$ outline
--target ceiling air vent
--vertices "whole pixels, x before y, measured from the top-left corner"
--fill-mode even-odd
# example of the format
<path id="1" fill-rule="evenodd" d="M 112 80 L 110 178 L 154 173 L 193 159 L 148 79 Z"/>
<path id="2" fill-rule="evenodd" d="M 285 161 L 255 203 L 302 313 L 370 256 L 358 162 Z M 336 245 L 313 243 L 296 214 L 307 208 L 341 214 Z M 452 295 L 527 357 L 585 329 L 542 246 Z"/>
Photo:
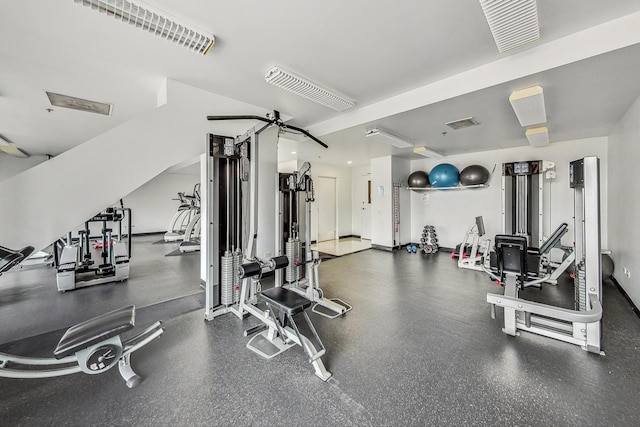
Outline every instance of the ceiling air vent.
<path id="1" fill-rule="evenodd" d="M 74 97 L 50 92 L 46 92 L 51 104 L 51 105 L 61 107 L 99 114 L 110 116 L 112 111 L 113 105 Z"/>
<path id="2" fill-rule="evenodd" d="M 445 124 L 455 130 L 457 130 L 468 127 L 478 125 L 480 124 L 477 120 L 472 117 L 468 117 L 468 118 L 461 119 L 449 122 Z"/>

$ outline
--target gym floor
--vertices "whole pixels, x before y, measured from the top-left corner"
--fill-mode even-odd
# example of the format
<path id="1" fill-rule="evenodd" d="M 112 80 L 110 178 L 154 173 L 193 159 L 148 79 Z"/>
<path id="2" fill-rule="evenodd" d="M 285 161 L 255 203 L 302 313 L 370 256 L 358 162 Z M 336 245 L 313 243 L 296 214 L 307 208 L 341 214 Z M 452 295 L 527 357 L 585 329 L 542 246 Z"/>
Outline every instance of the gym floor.
<path id="1" fill-rule="evenodd" d="M 132 367 L 146 379 L 135 389 L 127 389 L 116 368 L 100 375 L 79 374 L 51 379 L 21 380 L 0 378 L 0 419 L 3 425 L 119 425 L 292 425 L 552 425 L 629 426 L 638 424 L 640 321 L 618 288 L 609 281 L 603 285 L 604 316 L 603 347 L 607 356 L 592 355 L 575 346 L 527 333 L 515 338 L 501 333 L 501 309 L 493 321 L 485 298 L 486 292 L 502 292 L 482 272 L 459 270 L 446 252 L 430 255 L 368 250 L 324 261 L 320 267 L 320 280 L 326 296 L 339 298 L 354 306 L 345 316 L 331 320 L 314 314 L 310 315 L 328 351 L 322 360 L 334 376 L 326 383 L 317 378 L 299 346 L 267 361 L 245 348 L 248 339 L 242 335 L 247 323 L 227 314 L 210 322 L 203 321 L 203 293 L 198 284 L 199 259 L 198 255 L 163 256 L 176 248 L 168 244 L 154 244 L 161 236 L 135 237 L 130 280 L 121 284 L 108 284 L 58 294 L 53 269 L 33 268 L 9 272 L 0 278 L 1 351 L 48 357 L 67 326 L 111 309 L 133 303 L 139 307 L 138 327 L 163 318 L 166 330 L 163 336 L 132 355 Z M 571 306 L 572 285 L 563 283 L 541 290 L 526 290 L 529 298 Z"/>

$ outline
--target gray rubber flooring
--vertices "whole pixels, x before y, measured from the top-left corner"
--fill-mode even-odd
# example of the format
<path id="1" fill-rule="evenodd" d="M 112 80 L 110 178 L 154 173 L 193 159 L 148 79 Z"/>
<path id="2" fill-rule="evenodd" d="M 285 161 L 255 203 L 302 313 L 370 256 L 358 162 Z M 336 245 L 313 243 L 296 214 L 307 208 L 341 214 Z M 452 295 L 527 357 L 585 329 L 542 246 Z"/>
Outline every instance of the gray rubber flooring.
<path id="1" fill-rule="evenodd" d="M 502 292 L 483 273 L 458 269 L 446 253 L 426 255 L 370 250 L 325 261 L 320 267 L 320 279 L 327 297 L 337 297 L 355 307 L 342 318 L 328 319 L 311 313 L 311 317 L 328 351 L 323 360 L 334 377 L 326 383 L 318 380 L 299 346 L 266 361 L 244 347 L 248 339 L 241 334 L 251 319 L 242 321 L 229 314 L 205 323 L 202 309 L 189 310 L 189 298 L 203 298 L 203 294 L 178 295 L 141 304 L 150 323 L 154 315 L 165 316 L 165 335 L 131 356 L 134 367 L 146 380 L 135 389 L 127 389 L 115 368 L 101 375 L 82 375 L 36 380 L 0 379 L 0 423 L 4 425 L 133 425 L 138 426 L 255 425 L 286 426 L 373 425 L 406 426 L 431 425 L 636 426 L 640 417 L 637 398 L 640 392 L 640 320 L 614 284 L 604 284 L 604 356 L 592 355 L 573 345 L 526 333 L 514 338 L 501 333 L 501 316 L 491 321 L 486 292 Z M 150 258 L 155 267 L 132 266 L 132 279 L 136 267 L 150 273 L 138 283 L 141 288 L 153 287 L 166 274 L 166 282 L 186 280 L 196 265 L 186 266 L 174 257 Z M 36 329 L 21 336 L 34 338 L 4 344 L 33 354 L 51 351 L 62 330 L 45 333 Z M 566 284 L 527 292 L 532 299 L 569 303 L 572 287 Z M 50 303 L 50 313 L 34 311 L 36 317 L 59 317 L 54 301 L 31 301 L 41 307 Z M 128 304 L 129 291 L 123 299 L 107 298 L 99 308 Z M 2 299 L 2 310 L 10 311 L 13 304 Z M 99 286 L 83 292 L 103 293 Z M 21 301 L 28 306 L 29 294 Z M 0 292 L 6 289 L 1 277 Z M 170 308 L 180 302 L 181 310 Z M 123 287 L 138 286 L 132 281 Z M 90 297 L 78 299 L 87 304 Z M 12 312 L 19 319 L 19 309 Z"/>

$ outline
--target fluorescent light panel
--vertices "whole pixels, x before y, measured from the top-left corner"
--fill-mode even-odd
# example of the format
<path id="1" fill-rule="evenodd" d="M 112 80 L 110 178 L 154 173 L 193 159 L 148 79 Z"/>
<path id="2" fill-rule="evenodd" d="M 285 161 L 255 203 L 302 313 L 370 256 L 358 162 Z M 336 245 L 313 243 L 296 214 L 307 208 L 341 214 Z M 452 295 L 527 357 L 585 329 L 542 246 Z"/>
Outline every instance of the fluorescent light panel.
<path id="1" fill-rule="evenodd" d="M 425 157 L 434 158 L 441 158 L 445 157 L 445 156 L 424 146 L 417 146 L 419 147 L 414 147 L 413 151 L 414 153 Z"/>
<path id="2" fill-rule="evenodd" d="M 204 55 L 208 52 L 215 42 L 215 37 L 211 34 L 177 22 L 173 17 L 169 18 L 168 14 L 154 10 L 147 5 L 142 6 L 135 3 L 123 0 L 74 0 L 74 1 L 106 15 L 128 23 L 147 32 L 151 33 L 168 40 L 199 54 Z"/>
<path id="3" fill-rule="evenodd" d="M 517 48 L 540 38 L 536 0 L 480 0 L 480 3 L 493 36 L 498 49 L 500 53 Z"/>
<path id="4" fill-rule="evenodd" d="M 546 113 L 544 101 L 543 89 L 539 86 L 534 86 L 525 89 L 514 91 L 509 98 L 509 100 L 516 115 L 522 127 L 546 123 Z"/>
<path id="5" fill-rule="evenodd" d="M 323 87 L 303 77 L 280 66 L 274 66 L 265 76 L 265 81 L 269 83 L 320 104 L 338 111 L 344 111 L 354 107 L 356 103 L 333 91 Z"/>
<path id="6" fill-rule="evenodd" d="M 366 131 L 365 136 L 366 137 L 376 141 L 380 142 L 400 148 L 408 148 L 414 146 L 401 137 L 379 128 L 375 128 Z"/>
<path id="7" fill-rule="evenodd" d="M 537 128 L 532 128 L 527 130 L 525 134 L 528 141 L 531 146 L 536 147 L 540 147 L 549 145 L 549 135 L 547 127 L 539 127 Z"/>
<path id="8" fill-rule="evenodd" d="M 17 157 L 25 158 L 30 157 L 28 153 L 22 150 L 6 139 L 0 135 L 0 151 L 12 156 Z"/>

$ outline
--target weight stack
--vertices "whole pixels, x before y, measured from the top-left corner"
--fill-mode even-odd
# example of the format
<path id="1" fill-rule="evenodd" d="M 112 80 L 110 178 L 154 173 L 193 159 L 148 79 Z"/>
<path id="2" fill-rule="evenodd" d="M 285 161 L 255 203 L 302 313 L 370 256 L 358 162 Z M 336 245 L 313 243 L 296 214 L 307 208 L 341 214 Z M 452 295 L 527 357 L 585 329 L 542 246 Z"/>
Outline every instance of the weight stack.
<path id="1" fill-rule="evenodd" d="M 301 243 L 299 239 L 290 239 L 285 243 L 285 254 L 289 260 L 289 264 L 285 269 L 285 279 L 287 283 L 291 283 L 301 279 L 301 275 L 302 269 L 302 265 L 295 265 L 301 261 L 302 247 Z"/>
<path id="2" fill-rule="evenodd" d="M 221 258 L 220 269 L 221 267 L 221 279 L 220 283 L 221 295 L 221 304 L 228 306 L 233 304 L 233 280 L 235 275 L 233 267 L 234 263 L 233 255 L 227 250 Z"/>
<path id="3" fill-rule="evenodd" d="M 238 269 L 242 262 L 242 252 L 237 248 L 233 255 L 233 266 L 232 271 L 233 269 L 232 292 L 232 297 L 233 303 L 239 303 L 240 289 L 240 279 L 237 273 Z"/>

